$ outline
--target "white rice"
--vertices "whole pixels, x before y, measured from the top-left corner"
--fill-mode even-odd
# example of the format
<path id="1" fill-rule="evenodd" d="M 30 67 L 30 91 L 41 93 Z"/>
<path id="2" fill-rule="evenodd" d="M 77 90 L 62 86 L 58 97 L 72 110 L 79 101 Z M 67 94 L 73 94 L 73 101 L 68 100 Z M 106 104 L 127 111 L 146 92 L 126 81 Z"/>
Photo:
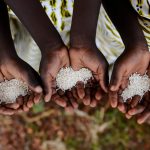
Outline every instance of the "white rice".
<path id="1" fill-rule="evenodd" d="M 126 89 L 125 88 L 121 95 L 123 99 L 124 102 L 128 102 L 126 101 L 131 98 L 131 99 L 135 96 L 137 95 L 141 97 L 142 100 L 142 98 L 146 92 L 148 92 L 150 89 L 150 79 L 147 74 L 143 75 L 143 76 L 137 73 L 132 74 L 129 78 L 129 84 Z"/>
<path id="2" fill-rule="evenodd" d="M 28 86 L 22 81 L 15 79 L 11 79 L 13 80 L 5 80 L 5 81 L 0 83 L 0 104 L 3 103 L 7 103 L 5 104 L 12 103 L 16 102 L 16 99 L 20 96 L 24 96 L 28 94 Z"/>
<path id="3" fill-rule="evenodd" d="M 60 89 L 64 91 L 69 90 L 71 90 L 75 85 L 76 87 L 77 82 L 79 82 L 79 81 L 84 83 L 84 86 L 87 82 L 87 81 L 93 77 L 92 74 L 92 73 L 89 69 L 85 68 L 80 69 L 79 71 L 75 71 L 70 67 L 65 67 L 67 68 L 62 68 L 57 75 L 56 80 L 56 84 L 59 90 Z"/>

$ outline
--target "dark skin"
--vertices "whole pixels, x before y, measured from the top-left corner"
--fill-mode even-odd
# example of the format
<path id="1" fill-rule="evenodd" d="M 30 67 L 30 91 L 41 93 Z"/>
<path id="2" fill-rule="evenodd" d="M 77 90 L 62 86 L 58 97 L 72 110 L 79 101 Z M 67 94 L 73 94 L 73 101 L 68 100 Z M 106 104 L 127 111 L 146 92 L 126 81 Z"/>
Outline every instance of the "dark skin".
<path id="1" fill-rule="evenodd" d="M 125 89 L 128 83 L 128 79 L 130 75 L 136 72 L 142 75 L 143 74 L 145 73 L 148 67 L 149 63 L 149 59 L 150 57 L 147 44 L 143 33 L 138 21 L 137 16 L 137 15 L 132 8 L 129 1 L 127 0 L 121 0 L 123 1 L 117 0 L 113 1 L 109 0 L 103 0 L 103 3 L 104 7 L 108 14 L 110 18 L 113 22 L 119 33 L 125 46 L 125 49 L 123 53 L 119 56 L 114 65 L 114 66 L 111 78 L 109 92 L 109 100 L 111 104 L 112 107 L 115 108 L 117 107 L 120 111 L 125 113 L 127 109 L 127 106 L 121 102 L 120 103 L 121 99 L 120 96 L 119 96 L 123 89 Z M 130 104 L 131 106 L 132 107 L 137 106 L 136 105 L 140 98 L 136 96 L 137 97 L 134 97 Z M 125 26 L 128 21 L 128 25 L 127 27 Z"/>
<path id="2" fill-rule="evenodd" d="M 11 35 L 9 23 L 9 19 L 8 15 L 7 8 L 6 4 L 2 1 L 0 1 L 0 18 L 2 18 L 0 22 L 0 69 L 0 82 L 7 80 L 13 79 L 15 78 L 23 81 L 27 83 L 31 91 L 31 95 L 29 95 L 25 97 L 20 97 L 18 98 L 16 103 L 10 104 L 5 105 L 5 104 L 0 106 L 0 113 L 2 114 L 11 115 L 18 111 L 27 111 L 32 107 L 32 103 L 36 103 L 39 102 L 41 96 L 42 90 L 41 81 L 39 76 L 37 72 L 31 67 L 17 56 L 13 41 Z"/>
<path id="3" fill-rule="evenodd" d="M 100 52 L 96 46 L 95 42 L 96 30 L 99 12 L 100 8 L 101 0 L 92 1 L 88 0 L 84 1 L 76 0 L 74 4 L 74 8 L 73 15 L 71 30 L 70 41 L 69 55 L 71 66 L 74 70 L 78 70 L 82 68 L 87 68 L 91 70 L 93 72 L 94 76 L 94 81 L 92 81 L 92 86 L 89 82 L 84 89 L 84 87 L 83 83 L 78 83 L 76 87 L 71 90 L 71 92 L 68 91 L 65 93 L 70 100 L 68 104 L 67 102 L 66 109 L 68 110 L 72 110 L 72 108 L 77 108 L 78 106 L 78 102 L 77 100 L 83 101 L 84 104 L 92 107 L 96 107 L 98 102 L 99 101 L 100 101 L 103 96 L 107 91 L 108 84 L 108 64 L 105 58 L 101 52 Z M 89 21 L 89 16 L 91 19 L 90 23 Z M 64 102 L 68 99 L 65 97 L 65 101 Z M 88 10 L 90 9 L 91 11 Z"/>
<path id="4" fill-rule="evenodd" d="M 141 101 L 140 102 L 136 102 L 136 104 L 133 108 L 132 104 L 131 107 L 126 110 L 126 112 L 124 112 L 127 119 L 131 119 L 132 117 L 136 117 L 137 121 L 137 123 L 141 124 L 145 123 L 150 120 L 150 92 L 147 92 L 143 97 Z M 149 77 L 150 75 L 150 67 L 149 65 L 147 73 Z"/>
<path id="5" fill-rule="evenodd" d="M 85 105 L 91 105 L 89 106 L 94 107 L 96 106 L 98 101 L 100 101 L 103 96 L 107 91 L 108 85 L 108 64 L 105 58 L 101 52 L 98 49 L 95 42 L 96 34 L 97 23 L 98 19 L 101 2 L 101 0 L 97 0 L 93 1 L 89 0 L 76 0 L 74 4 L 74 8 L 73 15 L 71 30 L 70 41 L 70 45 L 69 54 L 72 68 L 75 70 L 78 70 L 82 68 L 87 68 L 91 70 L 94 76 L 94 81 L 95 79 L 93 86 L 89 87 L 88 86 L 84 88 L 83 84 L 78 84 L 76 90 L 78 97 L 82 100 Z M 90 22 L 89 20 L 90 17 Z"/>
<path id="6" fill-rule="evenodd" d="M 68 50 L 62 41 L 62 39 L 49 19 L 46 15 L 39 2 L 35 0 L 29 0 L 25 1 L 21 0 L 17 0 L 13 2 L 9 0 L 6 0 L 7 3 L 16 14 L 29 31 L 40 48 L 41 49 L 42 57 L 40 68 L 41 77 L 43 81 L 44 87 L 44 97 L 45 101 L 49 101 L 51 98 L 60 105 L 70 108 L 70 103 L 74 108 L 77 107 L 77 103 L 75 101 L 75 96 L 78 96 L 73 92 L 69 92 L 63 93 L 63 99 L 62 96 L 62 90 L 60 93 L 56 94 L 54 81 L 58 72 L 61 67 L 65 67 L 70 65 L 69 60 L 69 54 L 71 55 L 70 59 L 74 59 L 73 52 L 76 49 L 74 41 L 78 40 L 75 35 L 72 34 L 73 33 L 76 32 L 75 26 L 78 26 L 77 21 L 73 19 L 72 33 L 71 39 L 71 47 L 68 55 Z M 90 25 L 86 26 L 85 32 L 83 32 L 83 36 L 88 37 L 88 43 L 92 38 L 92 43 L 88 44 L 88 47 L 82 48 L 82 55 L 86 50 L 87 59 L 82 60 L 80 57 L 80 62 L 74 62 L 74 66 L 78 64 L 81 68 L 81 61 L 84 61 L 85 65 L 82 63 L 82 67 L 87 67 L 93 71 L 96 75 L 95 76 L 99 86 L 100 83 L 105 92 L 106 90 L 106 84 L 103 82 L 104 74 L 107 74 L 107 69 L 108 65 L 103 55 L 99 52 L 95 45 L 95 37 L 97 22 L 99 11 L 100 5 L 100 1 L 96 0 L 92 5 L 90 1 L 84 3 L 88 5 L 88 8 L 92 8 L 92 14 L 87 14 L 90 12 L 86 9 L 84 14 L 80 20 L 86 15 L 89 15 L 90 15 L 92 20 Z M 92 70 L 92 66 L 89 66 L 88 62 L 91 54 L 94 56 L 96 64 Z M 97 90 L 98 99 L 101 99 L 101 86 Z M 92 33 L 89 38 L 85 33 L 89 33 L 89 29 Z M 87 16 L 86 16 L 86 20 L 81 24 L 84 26 L 88 20 Z M 81 12 L 82 9 L 77 9 L 75 5 L 75 11 Z M 66 104 L 67 99 L 72 99 L 72 101 Z M 84 46 L 84 41 L 81 40 L 81 45 Z M 78 6 L 79 1 L 75 1 L 75 2 Z M 79 29 L 76 34 L 80 33 Z M 83 7 L 83 3 L 79 4 Z M 76 38 L 72 41 L 72 37 Z M 93 63 L 95 61 L 90 61 Z M 72 98 L 74 94 L 74 99 Z M 53 93 L 54 95 L 52 98 Z M 65 101 L 62 100 L 65 99 Z M 39 22 L 40 19 L 40 24 Z"/>
<path id="7" fill-rule="evenodd" d="M 56 92 L 55 79 L 58 72 L 62 67 L 66 67 L 70 65 L 68 51 L 67 47 L 66 47 L 61 38 L 55 27 L 53 25 L 50 20 L 46 14 L 39 1 L 35 0 L 26 0 L 28 1 L 20 0 L 13 1 L 9 0 L 6 0 L 6 2 L 15 13 L 31 34 L 41 51 L 42 57 L 40 67 L 40 74 L 43 82 L 44 88 L 44 99 L 47 103 L 51 98 L 56 103 L 61 106 L 65 107 L 67 106 L 67 102 L 63 100 L 64 98 L 68 99 L 66 94 L 62 99 L 62 95 Z"/>

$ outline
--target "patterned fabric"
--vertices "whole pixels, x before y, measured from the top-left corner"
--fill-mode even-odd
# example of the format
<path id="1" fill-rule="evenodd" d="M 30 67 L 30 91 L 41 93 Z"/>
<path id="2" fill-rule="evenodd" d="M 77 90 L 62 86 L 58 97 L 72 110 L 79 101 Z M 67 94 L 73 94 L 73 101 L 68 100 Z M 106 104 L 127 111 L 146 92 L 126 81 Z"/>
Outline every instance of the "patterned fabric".
<path id="1" fill-rule="evenodd" d="M 98 24 L 97 29 L 96 41 L 97 45 L 100 50 L 105 56 L 110 64 L 113 64 L 117 57 L 121 54 L 124 49 L 124 46 L 121 39 L 119 34 L 109 18 L 104 9 L 102 5 L 100 12 Z M 50 19 L 60 34 L 65 43 L 68 44 L 69 40 L 69 36 L 71 24 L 73 8 L 74 1 L 72 0 L 40 0 L 41 3 Z M 149 48 L 150 50 L 150 0 L 130 0 L 132 5 L 134 8 L 139 14 L 139 21 L 141 25 L 148 43 Z M 25 49 L 21 47 L 19 43 L 16 43 L 16 48 L 20 57 L 25 60 L 33 66 L 37 71 L 38 65 L 39 67 L 40 57 L 40 52 L 33 40 L 29 41 L 32 43 L 29 49 L 27 50 L 22 50 Z M 27 34 L 29 39 L 30 38 L 29 34 Z M 25 30 L 24 31 L 22 34 L 25 34 Z M 14 14 L 11 11 L 10 14 Z M 12 29 L 14 25 L 12 23 Z M 14 38 L 17 37 L 16 35 Z M 29 46 L 29 43 L 25 43 L 28 44 Z M 14 41 L 16 41 L 15 38 Z"/>
<path id="2" fill-rule="evenodd" d="M 137 12 L 139 15 L 145 18 L 150 19 L 150 0 L 130 0 L 133 7 Z"/>

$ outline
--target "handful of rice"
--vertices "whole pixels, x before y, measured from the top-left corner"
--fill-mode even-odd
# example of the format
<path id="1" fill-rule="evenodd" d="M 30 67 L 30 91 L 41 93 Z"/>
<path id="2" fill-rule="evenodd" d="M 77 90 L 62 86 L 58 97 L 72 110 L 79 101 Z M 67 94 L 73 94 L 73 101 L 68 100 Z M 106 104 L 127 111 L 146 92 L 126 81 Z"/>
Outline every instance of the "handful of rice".
<path id="1" fill-rule="evenodd" d="M 63 91 L 70 90 L 75 86 L 76 86 L 77 82 L 79 82 L 79 81 L 84 83 L 85 85 L 88 81 L 88 80 L 92 78 L 93 76 L 92 77 L 92 72 L 88 69 L 87 68 L 83 68 L 78 71 L 74 71 L 71 67 L 68 67 L 60 69 L 59 73 L 57 74 L 56 81 L 56 86 Z"/>
<path id="2" fill-rule="evenodd" d="M 143 76 L 137 73 L 132 74 L 129 78 L 129 86 L 128 84 L 127 88 L 125 88 L 121 95 L 123 99 L 124 102 L 128 102 L 126 101 L 131 98 L 131 99 L 136 95 L 140 96 L 141 98 L 142 100 L 142 98 L 146 92 L 148 92 L 150 89 L 150 79 L 147 74 L 143 75 Z"/>
<path id="3" fill-rule="evenodd" d="M 7 104 L 16 102 L 16 99 L 20 96 L 24 96 L 28 94 L 28 86 L 22 81 L 15 79 L 11 79 L 13 80 L 5 80 L 5 81 L 0 83 L 0 104 L 3 103 Z"/>

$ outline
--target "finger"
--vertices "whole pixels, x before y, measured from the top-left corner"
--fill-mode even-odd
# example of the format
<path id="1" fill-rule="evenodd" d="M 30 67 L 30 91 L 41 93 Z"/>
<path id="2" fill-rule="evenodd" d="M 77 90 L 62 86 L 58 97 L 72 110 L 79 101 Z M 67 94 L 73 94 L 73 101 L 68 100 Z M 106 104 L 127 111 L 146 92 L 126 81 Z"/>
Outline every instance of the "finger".
<path id="1" fill-rule="evenodd" d="M 72 88 L 71 93 L 72 91 L 73 96 L 76 100 L 80 100 L 79 99 L 76 88 Z"/>
<path id="2" fill-rule="evenodd" d="M 138 105 L 137 107 L 133 108 L 128 111 L 128 114 L 132 116 L 143 112 L 145 108 L 145 106 L 142 106 Z"/>
<path id="3" fill-rule="evenodd" d="M 34 104 L 33 98 L 34 100 L 34 96 L 35 95 L 31 94 L 28 99 L 27 102 L 27 104 L 26 104 L 28 108 L 32 108 Z"/>
<path id="4" fill-rule="evenodd" d="M 118 106 L 118 110 L 123 113 L 126 113 L 126 108 L 125 104 L 121 103 L 119 103 Z"/>
<path id="5" fill-rule="evenodd" d="M 90 106 L 91 100 L 91 89 L 89 88 L 85 88 L 85 98 L 84 96 L 83 101 L 84 105 L 88 106 L 89 104 Z"/>
<path id="6" fill-rule="evenodd" d="M 143 97 L 139 102 L 139 104 L 145 106 L 145 107 L 149 106 L 149 102 L 150 98 L 149 96 L 149 92 L 145 93 L 145 95 Z"/>
<path id="7" fill-rule="evenodd" d="M 133 117 L 131 115 L 127 114 L 124 116 L 128 119 L 131 119 Z"/>
<path id="8" fill-rule="evenodd" d="M 8 108 L 14 109 L 18 109 L 20 105 L 17 103 L 14 103 L 10 104 L 6 104 L 5 107 Z"/>
<path id="9" fill-rule="evenodd" d="M 6 79 L 4 80 L 9 80 L 13 79 L 12 75 L 6 70 L 8 69 L 3 69 L 2 68 L 1 73 L 3 77 L 4 78 Z"/>
<path id="10" fill-rule="evenodd" d="M 23 81 L 25 81 L 28 85 L 30 89 L 36 93 L 42 93 L 43 89 L 42 88 L 42 81 L 40 77 L 37 72 L 33 69 L 32 68 L 32 71 L 30 67 L 29 70 L 27 72 L 26 71 L 22 77 Z"/>
<path id="11" fill-rule="evenodd" d="M 3 82 L 4 81 L 4 77 L 0 71 L 0 82 Z"/>
<path id="12" fill-rule="evenodd" d="M 97 106 L 97 100 L 94 98 L 93 98 L 90 104 L 90 107 L 94 107 L 93 108 Z"/>
<path id="13" fill-rule="evenodd" d="M 131 105 L 132 99 L 133 98 L 129 98 L 128 100 L 127 98 L 126 104 L 129 106 L 131 106 L 130 103 Z"/>
<path id="14" fill-rule="evenodd" d="M 62 107 L 66 107 L 67 103 L 63 98 L 59 97 L 60 98 L 55 99 L 55 103 L 60 106 Z"/>
<path id="15" fill-rule="evenodd" d="M 109 91 L 109 99 L 110 103 L 113 108 L 116 108 L 118 104 L 118 96 L 117 92 L 113 92 Z"/>
<path id="16" fill-rule="evenodd" d="M 44 98 L 45 102 L 49 102 L 51 98 L 52 94 L 52 76 L 47 73 L 48 74 L 43 74 L 45 75 L 41 74 L 42 82 L 43 80 L 44 92 Z"/>
<path id="17" fill-rule="evenodd" d="M 0 114 L 7 115 L 12 115 L 16 112 L 12 109 L 9 109 L 4 107 L 0 107 Z"/>
<path id="18" fill-rule="evenodd" d="M 29 111 L 29 107 L 28 109 L 27 104 L 29 97 L 29 95 L 25 96 L 24 98 L 23 111 L 25 111 L 25 112 Z"/>
<path id="19" fill-rule="evenodd" d="M 119 91 L 122 91 L 120 90 L 119 89 L 118 96 L 118 102 L 123 103 L 124 103 L 124 101 L 120 93 L 123 93 Z"/>
<path id="20" fill-rule="evenodd" d="M 83 99 L 85 95 L 84 84 L 80 82 L 79 82 L 76 87 L 78 96 L 80 99 Z"/>
<path id="21" fill-rule="evenodd" d="M 113 91 L 118 91 L 121 84 L 122 78 L 124 73 L 123 69 L 121 69 L 117 67 L 116 66 L 115 64 L 114 67 L 111 78 L 110 83 L 110 90 Z"/>
<path id="22" fill-rule="evenodd" d="M 108 91 L 108 85 L 109 81 L 108 72 L 108 67 L 104 68 L 106 69 L 98 69 L 98 72 L 99 84 L 102 89 L 103 90 L 105 90 L 103 91 L 107 93 Z"/>
<path id="23" fill-rule="evenodd" d="M 148 111 L 146 111 L 142 113 L 140 117 L 139 116 L 137 122 L 140 124 L 145 123 L 150 117 L 150 112 Z"/>
<path id="24" fill-rule="evenodd" d="M 98 87 L 95 95 L 96 100 L 101 100 L 103 92 L 100 87 Z"/>
<path id="25" fill-rule="evenodd" d="M 76 100 L 73 96 L 71 92 L 69 91 L 66 93 L 68 98 L 72 105 L 74 109 L 77 109 L 78 108 L 78 104 Z"/>
<path id="26" fill-rule="evenodd" d="M 20 107 L 18 110 L 17 108 L 17 113 L 22 113 L 23 111 L 22 107 L 21 109 Z"/>
<path id="27" fill-rule="evenodd" d="M 39 94 L 35 93 L 34 96 L 34 100 L 33 98 L 34 104 L 38 104 L 40 102 L 42 94 Z"/>
<path id="28" fill-rule="evenodd" d="M 149 64 L 147 71 L 148 76 L 150 76 L 150 66 Z"/>
<path id="29" fill-rule="evenodd" d="M 65 95 L 65 92 L 61 90 L 58 90 L 57 93 L 61 96 Z"/>
<path id="30" fill-rule="evenodd" d="M 130 106 L 131 104 L 131 108 L 132 108 L 136 107 L 139 102 L 140 102 L 141 98 L 140 96 L 134 96 L 132 99 Z"/>
<path id="31" fill-rule="evenodd" d="M 23 100 L 24 100 L 23 96 L 19 96 L 16 101 L 17 104 L 18 102 L 19 106 L 22 106 L 24 102 Z"/>
<path id="32" fill-rule="evenodd" d="M 65 96 L 60 97 L 57 93 L 52 96 L 52 100 L 58 105 L 62 107 L 66 107 L 67 106 L 67 102 Z"/>
<path id="33" fill-rule="evenodd" d="M 72 97 L 70 100 L 71 103 L 74 109 L 77 109 L 79 105 L 78 104 L 75 98 Z"/>
<path id="34" fill-rule="evenodd" d="M 126 88 L 127 88 L 127 87 L 129 83 L 129 81 L 127 77 L 125 76 L 123 76 L 122 79 L 121 87 L 122 91 Z"/>
<path id="35" fill-rule="evenodd" d="M 67 106 L 65 109 L 66 112 L 71 113 L 74 111 L 73 107 L 71 106 Z"/>

